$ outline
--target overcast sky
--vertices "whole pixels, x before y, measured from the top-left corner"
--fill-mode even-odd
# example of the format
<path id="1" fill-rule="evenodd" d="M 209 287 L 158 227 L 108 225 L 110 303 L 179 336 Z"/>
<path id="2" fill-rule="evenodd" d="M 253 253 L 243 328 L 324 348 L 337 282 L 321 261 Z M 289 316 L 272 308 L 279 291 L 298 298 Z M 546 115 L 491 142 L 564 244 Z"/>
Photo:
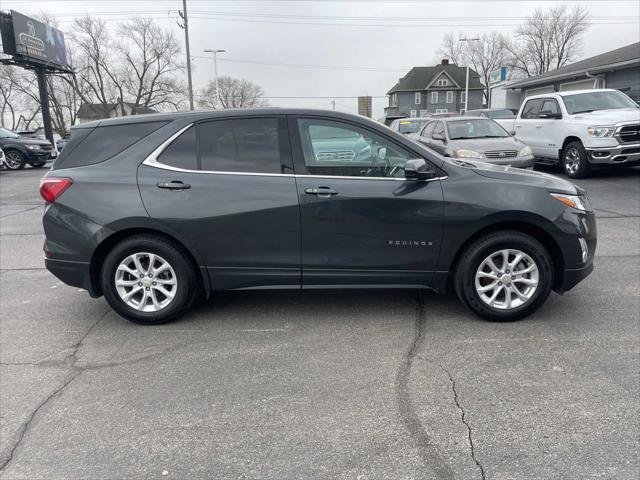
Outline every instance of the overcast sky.
<path id="1" fill-rule="evenodd" d="M 640 1 L 584 1 L 580 2 L 524 1 L 356 1 L 335 2 L 325 1 L 220 1 L 188 0 L 191 48 L 195 89 L 199 89 L 213 77 L 213 61 L 202 50 L 209 48 L 227 50 L 219 58 L 219 73 L 248 79 L 262 86 L 268 97 L 346 97 L 367 94 L 381 97 L 412 66 L 434 64 L 443 35 L 449 32 L 483 33 L 493 30 L 511 32 L 536 8 L 564 4 L 572 7 L 579 3 L 586 4 L 592 19 L 580 55 L 585 57 L 640 41 Z M 134 15 L 152 17 L 184 39 L 183 31 L 175 24 L 178 9 L 182 9 L 182 0 L 72 1 L 0 0 L 0 10 L 14 9 L 28 15 L 44 11 L 57 15 L 62 30 L 77 16 L 87 13 L 106 19 L 110 25 Z M 270 105 L 331 108 L 331 98 L 270 99 Z M 355 98 L 335 98 L 337 109 L 355 112 L 357 108 Z M 383 98 L 374 98 L 374 116 L 380 116 L 387 101 Z M 307 65 L 303 66 L 272 65 L 273 63 Z M 349 68 L 316 68 L 311 65 L 317 66 Z"/>

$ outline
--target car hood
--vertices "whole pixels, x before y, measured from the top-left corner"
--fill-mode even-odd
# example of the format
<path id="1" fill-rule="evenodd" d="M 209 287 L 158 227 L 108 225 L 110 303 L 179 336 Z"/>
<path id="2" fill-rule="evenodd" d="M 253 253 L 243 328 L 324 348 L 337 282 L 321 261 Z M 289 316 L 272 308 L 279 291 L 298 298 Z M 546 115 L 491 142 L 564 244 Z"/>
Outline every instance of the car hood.
<path id="1" fill-rule="evenodd" d="M 21 137 L 22 138 L 8 138 L 2 139 L 10 143 L 14 143 L 24 145 L 30 145 L 49 146 L 51 145 L 48 141 L 29 138 L 25 138 Z"/>
<path id="2" fill-rule="evenodd" d="M 603 125 L 612 125 L 621 122 L 640 121 L 640 109 L 636 108 L 626 108 L 622 109 L 617 109 L 599 110 L 591 112 L 587 112 L 574 115 L 573 118 L 575 120 L 587 122 L 594 126 Z"/>
<path id="3" fill-rule="evenodd" d="M 507 181 L 518 182 L 529 185 L 542 187 L 554 192 L 572 194 L 583 192 L 581 188 L 575 185 L 570 182 L 549 174 L 507 166 L 503 166 L 472 160 L 459 160 L 453 159 L 448 161 L 452 162 L 460 167 L 472 169 L 476 174 L 490 178 Z"/>
<path id="4" fill-rule="evenodd" d="M 513 137 L 503 137 L 501 138 L 489 138 L 467 139 L 451 140 L 449 146 L 452 148 L 456 149 L 460 148 L 474 150 L 480 152 L 499 150 L 511 150 L 515 149 L 520 150 L 525 146 Z"/>

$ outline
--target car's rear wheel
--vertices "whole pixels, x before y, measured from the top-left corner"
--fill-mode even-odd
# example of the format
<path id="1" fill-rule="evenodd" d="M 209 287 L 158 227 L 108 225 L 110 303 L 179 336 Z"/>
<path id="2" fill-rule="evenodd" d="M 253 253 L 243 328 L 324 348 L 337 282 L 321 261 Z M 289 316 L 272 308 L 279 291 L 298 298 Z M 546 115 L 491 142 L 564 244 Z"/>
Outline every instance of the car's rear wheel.
<path id="1" fill-rule="evenodd" d="M 138 235 L 124 240 L 116 245 L 105 258 L 101 274 L 101 285 L 106 299 L 113 309 L 122 316 L 134 322 L 144 324 L 160 324 L 175 320 L 187 310 L 196 296 L 199 287 L 197 272 L 182 249 L 162 237 L 153 235 Z"/>
<path id="2" fill-rule="evenodd" d="M 22 153 L 18 151 L 14 150 L 10 150 L 5 152 L 5 165 L 8 169 L 13 170 L 18 170 L 24 168 L 26 162 L 24 157 Z"/>
<path id="3" fill-rule="evenodd" d="M 571 178 L 585 178 L 591 175 L 591 167 L 588 161 L 587 154 L 581 142 L 579 141 L 574 141 L 567 144 L 562 153 L 562 166 L 566 175 Z"/>
<path id="4" fill-rule="evenodd" d="M 515 231 L 498 231 L 479 238 L 466 249 L 458 263 L 455 274 L 455 285 L 457 294 L 466 307 L 483 318 L 496 321 L 509 321 L 525 317 L 535 311 L 545 302 L 553 283 L 553 265 L 549 254 L 542 244 L 529 235 Z"/>

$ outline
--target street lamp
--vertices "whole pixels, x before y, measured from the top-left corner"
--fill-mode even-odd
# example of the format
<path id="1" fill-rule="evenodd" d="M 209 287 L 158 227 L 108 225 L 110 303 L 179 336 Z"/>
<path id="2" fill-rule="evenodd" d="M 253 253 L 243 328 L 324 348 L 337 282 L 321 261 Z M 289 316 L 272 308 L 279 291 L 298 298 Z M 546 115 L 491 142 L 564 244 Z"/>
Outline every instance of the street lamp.
<path id="1" fill-rule="evenodd" d="M 206 53 L 213 53 L 214 65 L 215 86 L 216 94 L 219 103 L 221 103 L 219 89 L 218 81 L 217 58 L 217 54 L 226 52 L 226 50 L 220 49 L 207 49 L 203 51 Z"/>
<path id="2" fill-rule="evenodd" d="M 468 95 L 469 73 L 469 61 L 470 57 L 469 52 L 469 42 L 474 41 L 479 41 L 479 38 L 459 38 L 459 42 L 467 42 L 466 63 L 466 71 L 465 94 L 465 114 L 468 110 Z"/>

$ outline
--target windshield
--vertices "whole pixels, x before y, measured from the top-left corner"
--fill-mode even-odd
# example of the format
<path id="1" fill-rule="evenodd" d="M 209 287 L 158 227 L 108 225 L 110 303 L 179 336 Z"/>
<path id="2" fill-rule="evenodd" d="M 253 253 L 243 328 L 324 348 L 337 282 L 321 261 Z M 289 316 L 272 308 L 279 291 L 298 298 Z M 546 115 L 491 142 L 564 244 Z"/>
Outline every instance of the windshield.
<path id="1" fill-rule="evenodd" d="M 497 110 L 487 111 L 486 113 L 489 118 L 494 119 L 506 119 L 515 118 L 515 115 L 511 110 L 505 109 L 501 110 Z"/>
<path id="2" fill-rule="evenodd" d="M 485 138 L 504 137 L 510 137 L 509 133 L 497 123 L 489 119 L 476 119 L 472 120 L 459 120 L 447 122 L 447 126 L 450 140 L 463 139 Z"/>
<path id="3" fill-rule="evenodd" d="M 2 127 L 0 127 L 0 138 L 20 138 L 20 135 L 17 134 L 13 132 L 12 131 Z"/>
<path id="4" fill-rule="evenodd" d="M 399 122 L 399 132 L 405 134 L 414 133 L 418 132 L 427 121 L 426 120 L 422 121 L 414 120 L 403 120 Z"/>
<path id="5" fill-rule="evenodd" d="M 591 92 L 562 96 L 567 112 L 570 114 L 584 113 L 599 110 L 630 108 L 639 108 L 629 97 L 622 93 L 617 91 L 600 91 L 596 92 Z"/>

